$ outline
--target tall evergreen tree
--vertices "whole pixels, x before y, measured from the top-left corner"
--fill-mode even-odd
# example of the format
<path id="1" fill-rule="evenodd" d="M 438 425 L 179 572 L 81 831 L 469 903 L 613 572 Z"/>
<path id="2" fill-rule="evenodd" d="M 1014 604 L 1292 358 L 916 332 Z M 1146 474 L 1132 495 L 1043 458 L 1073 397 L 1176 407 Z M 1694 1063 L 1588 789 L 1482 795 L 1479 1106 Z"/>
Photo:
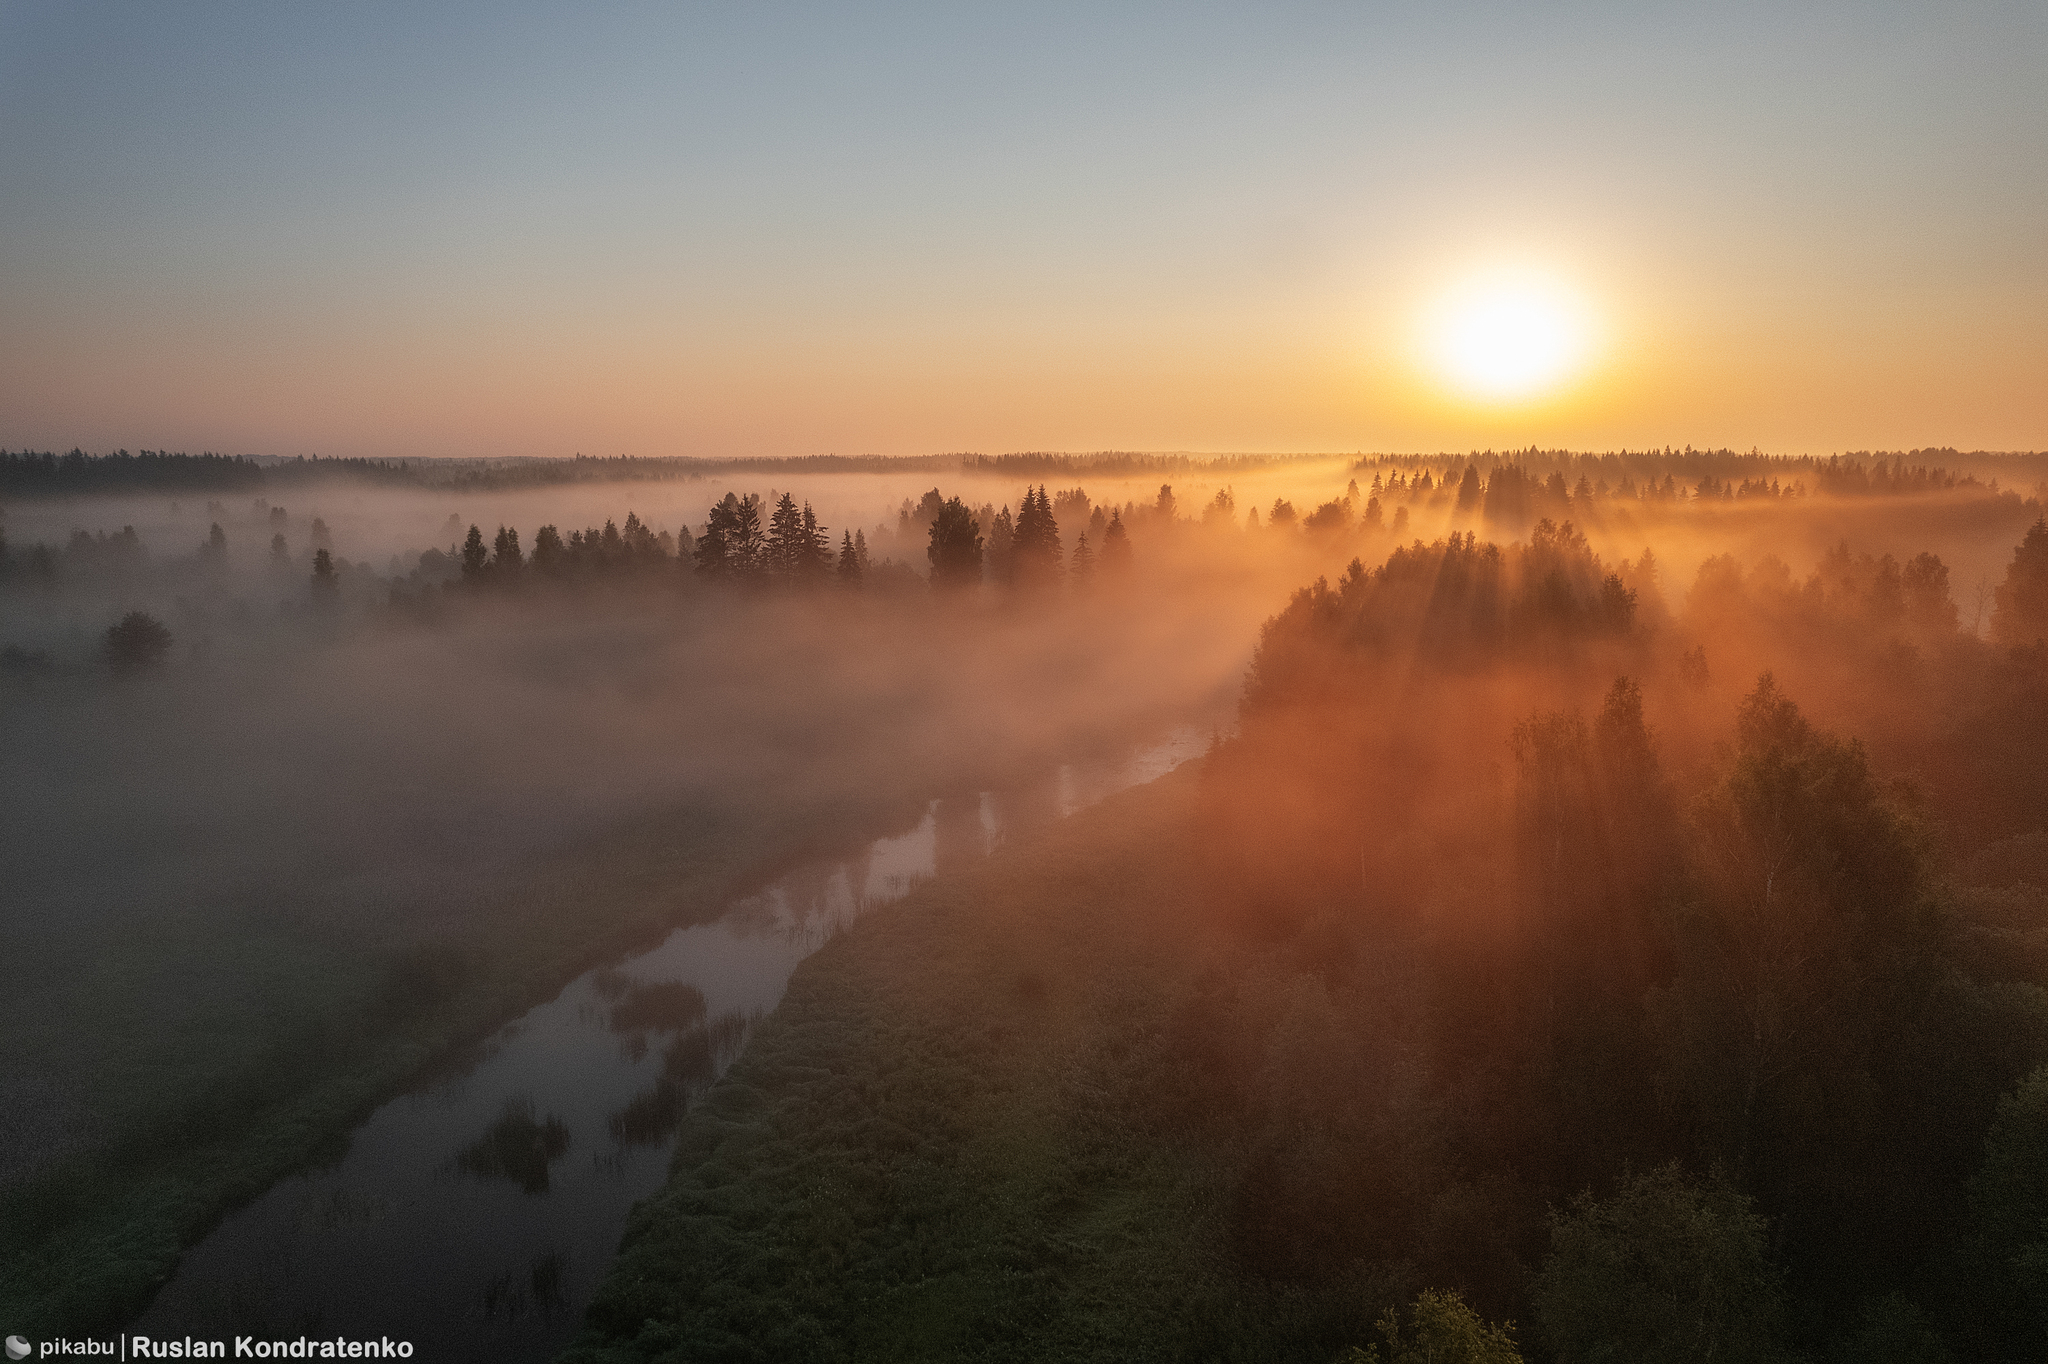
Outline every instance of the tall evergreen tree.
<path id="1" fill-rule="evenodd" d="M 764 554 L 764 565 L 769 575 L 778 580 L 793 580 L 801 570 L 807 547 L 800 512 L 791 494 L 783 493 L 776 501 L 771 517 Z"/>
<path id="2" fill-rule="evenodd" d="M 494 542 L 491 569 L 494 574 L 502 578 L 509 578 L 517 575 L 524 565 L 524 559 L 516 529 L 501 526 L 498 530 Z"/>
<path id="3" fill-rule="evenodd" d="M 838 557 L 837 574 L 839 581 L 845 586 L 857 588 L 861 583 L 863 575 L 861 557 L 855 546 L 851 532 L 843 532 L 841 549 Z"/>
<path id="4" fill-rule="evenodd" d="M 810 504 L 806 502 L 803 506 L 798 557 L 795 576 L 801 582 L 815 585 L 824 581 L 832 573 L 833 561 L 826 528 L 820 524 Z"/>
<path id="5" fill-rule="evenodd" d="M 464 541 L 460 552 L 462 577 L 467 581 L 478 581 L 487 568 L 488 555 L 479 526 L 472 524 Z"/>
<path id="6" fill-rule="evenodd" d="M 1071 586 L 1078 593 L 1085 593 L 1092 587 L 1095 564 L 1095 555 L 1089 545 L 1087 532 L 1081 532 L 1071 558 L 1069 574 Z"/>
<path id="7" fill-rule="evenodd" d="M 620 537 L 628 562 L 644 565 L 651 564 L 663 556 L 658 541 L 651 529 L 641 522 L 636 513 L 630 511 Z"/>
<path id="8" fill-rule="evenodd" d="M 1060 577 L 1062 552 L 1058 528 L 1049 498 L 1042 486 L 1034 491 L 1028 489 L 1020 509 L 1011 543 L 1011 562 L 1014 581 L 1021 590 L 1040 590 L 1056 584 Z"/>
<path id="9" fill-rule="evenodd" d="M 696 572 L 715 579 L 726 577 L 731 569 L 728 547 L 728 538 L 733 529 L 734 516 L 731 509 L 723 503 L 716 504 L 709 510 L 705 532 L 698 537 L 691 554 Z"/>
<path id="10" fill-rule="evenodd" d="M 531 565 L 538 572 L 552 574 L 560 571 L 564 564 L 564 546 L 557 528 L 551 524 L 542 526 L 536 533 L 531 556 Z"/>
<path id="11" fill-rule="evenodd" d="M 758 495 L 751 493 L 735 499 L 730 493 L 726 499 L 732 506 L 732 518 L 726 548 L 731 575 L 742 581 L 759 581 L 766 569 L 766 536 L 762 520 L 762 502 Z"/>
<path id="12" fill-rule="evenodd" d="M 1100 558 L 1100 565 L 1105 577 L 1120 578 L 1128 574 L 1132 563 L 1132 548 L 1119 512 L 1113 512 L 1104 533 Z"/>
<path id="13" fill-rule="evenodd" d="M 982 571 L 982 536 L 971 511 L 957 495 L 943 503 L 931 527 L 928 551 L 933 588 L 944 591 L 964 590 L 979 584 Z"/>

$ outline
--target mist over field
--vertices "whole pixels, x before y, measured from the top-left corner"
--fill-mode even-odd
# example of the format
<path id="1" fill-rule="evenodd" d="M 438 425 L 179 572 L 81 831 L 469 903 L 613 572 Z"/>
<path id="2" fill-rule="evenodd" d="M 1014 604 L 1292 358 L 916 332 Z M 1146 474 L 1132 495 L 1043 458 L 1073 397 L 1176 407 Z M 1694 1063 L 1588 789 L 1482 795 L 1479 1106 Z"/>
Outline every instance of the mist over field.
<path id="1" fill-rule="evenodd" d="M 720 1282 L 749 1282 L 758 1310 L 834 1337 L 887 1329 L 859 1286 L 889 1260 L 899 1207 L 841 1210 L 881 1239 L 808 1288 L 737 1262 L 801 1231 L 714 1232 L 728 1213 L 765 1229 L 829 1214 L 735 1145 L 731 1103 L 797 1103 L 778 1066 L 851 1078 L 896 1050 L 939 1108 L 912 1122 L 882 1087 L 849 1099 L 912 1134 L 887 1154 L 818 1127 L 813 1158 L 954 1188 L 982 1122 L 1107 1104 L 1125 1134 L 1081 1161 L 1129 1245 L 1200 1258 L 1168 1269 L 1092 1249 L 1046 1285 L 1062 1320 L 1123 1350 L 1138 1331 L 1206 1350 L 1250 1331 L 1289 1359 L 1514 1318 L 1531 1357 L 1583 1358 L 1612 1327 L 1581 1319 L 1599 1234 L 1654 1247 L 1663 1206 L 1723 1220 L 1740 1273 L 1696 1288 L 1752 1358 L 1894 1328 L 1995 1352 L 2031 1319 L 2032 1288 L 1987 1264 L 2027 1252 L 1982 1191 L 2026 1141 L 2048 1039 L 2043 862 L 2048 554 L 2042 458 L 1933 452 L 1814 461 L 1686 450 L 1586 455 L 1534 450 L 1466 456 L 973 458 L 857 467 L 342 466 L 7 457 L 0 587 L 0 812 L 8 837 L 0 1155 L 9 1309 L 49 1329 L 107 1330 L 142 1312 L 184 1248 L 286 1175 L 335 1159 L 362 1117 L 589 969 L 652 946 L 790 867 L 933 823 L 939 882 L 835 937 L 725 1081 L 668 1103 L 677 1164 L 590 1306 L 589 1358 L 659 1358 L 739 1331 L 763 1357 L 805 1357 L 799 1337 L 738 1325 Z M 975 799 L 1194 724 L 1215 737 L 1192 773 L 1094 813 L 1019 815 L 986 872 Z M 541 1194 L 568 1129 L 517 1106 L 446 1178 L 536 1159 Z M 736 1211 L 681 1213 L 707 1161 L 741 1161 Z M 894 1003 L 898 1041 L 872 1040 L 862 1007 L 818 1032 L 816 1010 L 842 992 Z M 1097 868 L 1061 888 L 1034 859 L 1039 845 Z M 1077 1298 L 1118 1283 L 1126 1306 L 1091 1326 Z M 952 1220 L 952 1237 L 1040 1236 L 1045 1213 L 1008 1232 Z M 1004 1327 L 1004 1350 L 1090 1352 Z M 1959 1275 L 1980 1280 L 1966 1327 L 1945 1295 Z M 772 1122 L 802 1149 L 814 1120 L 793 1109 Z"/>

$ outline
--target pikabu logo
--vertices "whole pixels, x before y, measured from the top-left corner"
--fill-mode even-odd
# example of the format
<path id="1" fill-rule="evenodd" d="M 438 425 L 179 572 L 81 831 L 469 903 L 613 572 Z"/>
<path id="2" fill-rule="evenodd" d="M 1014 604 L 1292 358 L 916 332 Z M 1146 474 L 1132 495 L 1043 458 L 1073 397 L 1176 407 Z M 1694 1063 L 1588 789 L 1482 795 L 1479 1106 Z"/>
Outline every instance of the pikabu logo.
<path id="1" fill-rule="evenodd" d="M 17 1361 L 24 1359 L 30 1354 L 32 1348 L 29 1342 L 21 1336 L 15 1335 L 9 1335 L 6 1340 L 6 1348 L 8 1359 Z"/>

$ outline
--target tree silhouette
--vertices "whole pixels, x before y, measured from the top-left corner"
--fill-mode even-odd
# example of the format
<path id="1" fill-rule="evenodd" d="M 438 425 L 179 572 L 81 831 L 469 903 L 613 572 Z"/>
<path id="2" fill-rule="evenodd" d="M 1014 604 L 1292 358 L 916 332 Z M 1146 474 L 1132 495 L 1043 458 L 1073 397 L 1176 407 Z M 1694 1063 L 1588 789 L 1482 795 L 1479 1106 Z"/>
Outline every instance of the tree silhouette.
<path id="1" fill-rule="evenodd" d="M 806 502 L 803 507 L 793 575 L 800 583 L 815 585 L 824 582 L 832 572 L 833 562 L 826 528 L 820 524 L 810 504 Z"/>
<path id="2" fill-rule="evenodd" d="M 1057 582 L 1061 569 L 1061 543 L 1050 500 L 1042 486 L 1035 490 L 1028 489 L 1022 502 L 1011 541 L 1010 557 L 1014 582 L 1022 590 L 1043 590 Z"/>
<path id="3" fill-rule="evenodd" d="M 565 550 L 560 534 L 556 527 L 549 523 L 536 530 L 530 564 L 537 572 L 552 575 L 560 572 L 565 565 Z"/>
<path id="4" fill-rule="evenodd" d="M 960 591 L 977 585 L 981 578 L 982 556 L 982 537 L 971 511 L 957 496 L 943 503 L 931 525 L 928 552 L 933 587 L 943 591 Z"/>
<path id="5" fill-rule="evenodd" d="M 142 611 L 131 611 L 105 633 L 104 653 L 115 674 L 126 675 L 146 670 L 159 662 L 172 643 L 172 635 L 160 621 Z"/>
<path id="6" fill-rule="evenodd" d="M 2048 636 L 2048 516 L 2034 523 L 2016 550 L 2005 577 L 1995 591 L 1991 630 L 1993 641 L 2010 648 L 2026 645 Z"/>
<path id="7" fill-rule="evenodd" d="M 849 587 L 858 587 L 863 579 L 861 558 L 854 544 L 851 532 L 842 532 L 842 544 L 837 563 L 837 575 L 840 582 Z"/>
<path id="8" fill-rule="evenodd" d="M 516 529 L 501 526 L 498 530 L 494 541 L 491 571 L 498 577 L 508 579 L 517 575 L 524 565 L 524 559 Z"/>
<path id="9" fill-rule="evenodd" d="M 1070 584 L 1077 593 L 1085 593 L 1092 586 L 1095 567 L 1095 555 L 1089 545 L 1087 535 L 1084 531 L 1079 536 L 1071 559 L 1070 570 Z"/>
<path id="10" fill-rule="evenodd" d="M 479 581 L 487 568 L 488 554 L 479 525 L 472 524 L 460 550 L 461 572 L 464 580 L 472 583 Z"/>
<path id="11" fill-rule="evenodd" d="M 1132 549 L 1128 535 L 1122 521 L 1120 512 L 1113 512 L 1104 533 L 1100 558 L 1100 566 L 1106 578 L 1120 579 L 1129 573 L 1132 563 Z"/>
<path id="12" fill-rule="evenodd" d="M 332 605 L 338 593 L 338 582 L 330 551 L 320 548 L 315 553 L 311 577 L 311 584 L 315 606 L 326 607 Z"/>

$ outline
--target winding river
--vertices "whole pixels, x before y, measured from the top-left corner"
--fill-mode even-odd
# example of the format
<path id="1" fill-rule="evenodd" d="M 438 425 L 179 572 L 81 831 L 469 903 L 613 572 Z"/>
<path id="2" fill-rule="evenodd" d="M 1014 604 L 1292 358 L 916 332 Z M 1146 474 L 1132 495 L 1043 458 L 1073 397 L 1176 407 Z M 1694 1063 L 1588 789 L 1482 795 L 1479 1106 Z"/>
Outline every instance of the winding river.
<path id="1" fill-rule="evenodd" d="M 657 948 L 577 978 L 552 999 L 504 1026 L 462 1066 L 381 1106 L 354 1131 L 339 1162 L 289 1177 L 231 1216 L 182 1258 L 178 1271 L 128 1331 L 157 1337 L 388 1337 L 411 1340 L 418 1360 L 542 1361 L 565 1348 L 615 1251 L 631 1208 L 664 1183 L 682 1113 L 739 1053 L 754 1022 L 775 1007 L 796 964 L 864 909 L 899 898 L 920 881 L 1122 788 L 1152 780 L 1203 750 L 1206 732 L 1190 727 L 1118 758 L 1066 764 L 1026 787 L 934 801 L 915 830 L 875 841 L 854 858 L 801 865 L 761 892 L 732 902 L 718 919 L 674 931 Z"/>

